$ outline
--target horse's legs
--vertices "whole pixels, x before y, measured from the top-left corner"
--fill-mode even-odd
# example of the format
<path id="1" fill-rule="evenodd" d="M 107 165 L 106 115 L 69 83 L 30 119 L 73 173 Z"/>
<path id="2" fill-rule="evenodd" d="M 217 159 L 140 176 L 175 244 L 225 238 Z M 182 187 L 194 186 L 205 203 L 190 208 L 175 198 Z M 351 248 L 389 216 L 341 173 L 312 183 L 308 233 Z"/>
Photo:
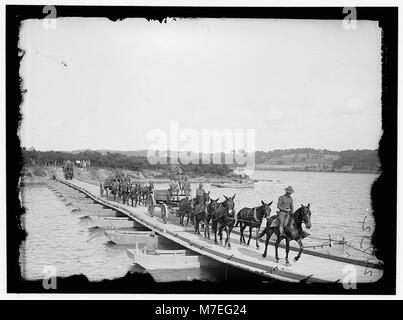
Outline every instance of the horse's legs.
<path id="1" fill-rule="evenodd" d="M 303 245 L 301 239 L 298 239 L 297 241 L 298 245 L 299 243 L 300 249 L 297 256 L 294 259 L 295 262 L 298 261 L 301 256 L 303 249 Z"/>
<path id="2" fill-rule="evenodd" d="M 230 241 L 230 231 L 231 231 L 229 226 L 226 226 L 225 228 L 227 236 L 225 243 L 228 245 L 228 248 L 231 248 Z"/>
<path id="3" fill-rule="evenodd" d="M 285 262 L 286 260 L 286 265 L 289 265 L 288 254 L 289 256 L 289 248 L 290 240 L 287 236 L 286 239 L 286 255 Z"/>
<path id="4" fill-rule="evenodd" d="M 276 232 L 277 240 L 276 238 L 275 247 L 275 255 L 276 261 L 278 264 L 279 259 L 278 252 L 278 248 L 281 241 L 280 234 Z"/>
<path id="5" fill-rule="evenodd" d="M 265 231 L 266 235 L 265 248 L 264 252 L 262 256 L 265 258 L 267 254 L 267 250 L 270 238 L 273 232 L 273 230 L 268 228 L 266 228 Z"/>
<path id="6" fill-rule="evenodd" d="M 222 234 L 223 226 L 220 226 L 219 229 L 220 243 L 222 246 Z"/>
<path id="7" fill-rule="evenodd" d="M 201 219 L 197 216 L 192 218 L 194 219 L 194 222 L 195 228 L 195 232 L 196 234 L 200 234 L 200 225 Z M 189 215 L 188 216 L 189 218 Z"/>
<path id="8" fill-rule="evenodd" d="M 247 244 L 249 246 L 252 234 L 252 226 L 250 223 L 249 228 L 249 236 Z"/>
<path id="9" fill-rule="evenodd" d="M 245 227 L 246 229 L 246 225 L 242 222 L 240 222 L 240 243 L 242 244 L 246 242 L 244 238 L 244 236 L 243 234 Z"/>
<path id="10" fill-rule="evenodd" d="M 217 243 L 217 224 L 218 223 L 214 222 L 213 223 L 212 229 L 214 233 L 214 242 Z"/>
<path id="11" fill-rule="evenodd" d="M 208 239 L 209 237 L 209 226 L 206 218 L 204 218 L 204 222 L 205 226 L 204 231 L 204 237 L 207 237 L 207 233 L 208 235 Z"/>

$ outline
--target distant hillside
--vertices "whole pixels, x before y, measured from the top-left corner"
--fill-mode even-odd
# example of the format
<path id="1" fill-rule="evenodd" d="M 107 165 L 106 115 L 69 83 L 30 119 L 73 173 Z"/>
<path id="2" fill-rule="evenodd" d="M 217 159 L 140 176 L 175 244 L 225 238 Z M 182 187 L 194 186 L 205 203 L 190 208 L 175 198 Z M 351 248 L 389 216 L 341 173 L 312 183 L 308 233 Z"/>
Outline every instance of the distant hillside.
<path id="1" fill-rule="evenodd" d="M 361 172 L 371 172 L 378 171 L 380 166 L 377 150 L 349 150 L 337 152 L 338 151 L 321 150 L 307 149 L 296 149 L 276 150 L 267 152 L 257 151 L 255 157 L 257 169 L 266 170 L 303 170 L 326 171 Z"/>
<path id="2" fill-rule="evenodd" d="M 319 150 L 311 148 L 300 148 L 296 149 L 280 149 L 269 151 L 255 151 L 255 162 L 257 170 L 299 170 L 322 171 L 363 172 L 375 172 L 379 171 L 380 167 L 377 150 L 347 150 L 343 151 Z M 121 168 L 129 168 L 133 170 L 150 169 L 157 169 L 162 166 L 156 165 L 150 165 L 147 159 L 147 150 L 128 151 L 110 150 L 75 150 L 71 152 L 52 151 L 40 152 L 30 149 L 24 150 L 25 156 L 41 162 L 51 162 L 67 160 L 80 160 L 89 159 L 94 165 Z M 206 171 L 227 173 L 239 166 L 235 164 L 206 166 L 198 164 L 186 165 L 187 170 L 198 172 Z M 221 163 L 224 163 L 225 154 L 221 153 Z"/>
<path id="3" fill-rule="evenodd" d="M 116 154 L 125 155 L 129 157 L 133 157 L 131 156 L 138 157 L 146 157 L 148 151 L 146 150 L 130 151 L 110 150 L 106 149 L 103 149 L 99 150 L 95 150 L 95 152 L 98 152 L 103 155 L 112 154 Z M 88 149 L 84 149 L 82 150 L 74 150 L 70 152 L 73 154 L 78 154 L 86 152 L 90 152 L 93 150 Z"/>

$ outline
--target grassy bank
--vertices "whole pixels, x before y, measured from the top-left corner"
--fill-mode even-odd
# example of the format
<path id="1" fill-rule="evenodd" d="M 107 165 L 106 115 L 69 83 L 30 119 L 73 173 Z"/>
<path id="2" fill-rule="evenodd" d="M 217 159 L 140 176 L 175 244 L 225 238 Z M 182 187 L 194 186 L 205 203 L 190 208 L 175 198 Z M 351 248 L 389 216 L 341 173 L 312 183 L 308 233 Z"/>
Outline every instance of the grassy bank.
<path id="1" fill-rule="evenodd" d="M 61 176 L 63 175 L 62 167 L 58 166 L 34 165 L 26 165 L 23 169 L 21 175 L 23 181 L 29 183 L 37 182 L 47 180 L 52 178 L 54 173 L 56 173 Z M 108 168 L 92 167 L 82 168 L 74 167 L 74 176 L 81 180 L 93 183 L 98 183 L 105 180 L 107 177 L 114 176 L 116 171 L 115 169 Z M 170 181 L 164 170 L 147 170 L 139 171 L 124 169 L 119 169 L 119 171 L 125 175 L 127 175 L 133 180 L 145 182 L 152 181 L 155 183 L 162 183 Z M 194 176 L 189 178 L 189 181 L 193 183 L 203 182 L 208 183 L 212 183 L 229 182 L 234 180 L 236 176 L 232 175 L 223 176 L 206 173 L 206 174 Z"/>

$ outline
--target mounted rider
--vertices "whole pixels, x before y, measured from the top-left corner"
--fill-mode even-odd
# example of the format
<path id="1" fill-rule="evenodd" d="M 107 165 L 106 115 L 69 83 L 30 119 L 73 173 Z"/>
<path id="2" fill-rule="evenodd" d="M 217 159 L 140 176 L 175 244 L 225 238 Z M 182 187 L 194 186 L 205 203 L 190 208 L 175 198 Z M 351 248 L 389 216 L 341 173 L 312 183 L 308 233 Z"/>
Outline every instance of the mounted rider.
<path id="1" fill-rule="evenodd" d="M 294 212 L 293 201 L 291 194 L 295 192 L 294 191 L 292 187 L 288 186 L 285 190 L 285 194 L 279 197 L 277 207 L 279 210 L 277 214 L 279 218 L 279 226 L 280 236 L 286 236 L 284 230 L 285 225 L 288 220 L 288 216 Z"/>
<path id="2" fill-rule="evenodd" d="M 196 196 L 194 205 L 197 205 L 198 203 L 202 203 L 202 198 L 203 200 L 206 194 L 206 191 L 204 190 L 203 185 L 201 182 L 199 185 L 199 188 L 196 189 Z"/>

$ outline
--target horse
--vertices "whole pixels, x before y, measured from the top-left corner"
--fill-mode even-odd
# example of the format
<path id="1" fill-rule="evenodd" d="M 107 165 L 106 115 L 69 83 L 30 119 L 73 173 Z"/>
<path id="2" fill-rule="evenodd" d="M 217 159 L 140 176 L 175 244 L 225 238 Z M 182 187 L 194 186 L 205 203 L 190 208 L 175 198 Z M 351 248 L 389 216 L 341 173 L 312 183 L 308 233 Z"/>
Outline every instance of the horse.
<path id="1" fill-rule="evenodd" d="M 311 218 L 310 203 L 305 207 L 302 203 L 300 208 L 299 208 L 293 213 L 288 216 L 284 230 L 286 237 L 281 237 L 280 239 L 279 222 L 278 216 L 273 216 L 268 219 L 266 227 L 262 232 L 262 233 L 258 235 L 257 240 L 265 234 L 266 234 L 265 248 L 264 252 L 262 256 L 266 257 L 267 253 L 267 249 L 271 235 L 275 233 L 277 237 L 275 244 L 275 256 L 277 264 L 279 260 L 278 253 L 278 247 L 280 242 L 282 238 L 285 238 L 286 242 L 286 256 L 285 260 L 287 265 L 289 265 L 288 255 L 289 253 L 289 246 L 290 240 L 294 240 L 298 243 L 300 248 L 298 253 L 294 260 L 295 262 L 298 261 L 301 256 L 303 249 L 302 239 L 308 236 L 309 234 L 302 230 L 302 223 L 304 223 L 307 229 L 311 229 Z"/>
<path id="2" fill-rule="evenodd" d="M 197 203 L 194 207 L 193 213 L 192 216 L 192 221 L 194 221 L 195 229 L 195 234 L 200 234 L 199 227 L 200 222 L 203 221 L 205 226 L 205 237 L 206 235 L 206 229 L 209 230 L 209 229 L 208 223 L 206 220 L 208 213 L 207 209 L 209 204 L 210 198 L 210 191 L 207 193 L 205 193 L 203 199 L 201 199 L 201 202 Z"/>
<path id="3" fill-rule="evenodd" d="M 123 204 L 125 204 L 127 199 L 128 199 L 130 192 L 130 180 L 126 179 L 124 179 L 120 184 L 120 195 L 122 198 Z"/>
<path id="4" fill-rule="evenodd" d="M 145 206 L 149 195 L 151 193 L 151 189 L 149 185 L 142 185 L 140 186 L 141 190 L 141 201 Z M 152 186 L 152 191 L 154 190 Z"/>
<path id="5" fill-rule="evenodd" d="M 222 230 L 225 229 L 227 237 L 226 236 L 225 244 L 229 248 L 231 247 L 230 242 L 230 234 L 235 223 L 235 209 L 234 211 L 235 203 L 234 204 L 235 193 L 233 197 L 228 197 L 224 196 L 225 201 L 219 204 L 219 205 L 213 213 L 212 218 L 212 229 L 214 233 L 215 237 L 214 242 L 218 244 L 217 237 L 217 231 L 219 232 L 220 238 L 220 242 L 222 245 Z"/>
<path id="6" fill-rule="evenodd" d="M 119 192 L 119 189 L 120 185 L 118 181 L 116 179 L 114 182 L 113 180 L 112 187 L 112 193 L 114 197 L 114 201 L 116 201 L 116 198 Z"/>
<path id="7" fill-rule="evenodd" d="M 240 224 L 240 244 L 246 243 L 245 238 L 243 233 L 246 227 L 249 227 L 249 238 L 247 244 L 249 246 L 252 235 L 253 228 L 257 228 L 259 230 L 260 226 L 262 222 L 263 218 L 267 218 L 270 217 L 271 210 L 270 206 L 272 205 L 273 201 L 269 203 L 265 203 L 264 201 L 261 201 L 262 205 L 254 208 L 248 208 L 246 207 L 240 210 L 237 215 L 237 221 L 234 227 L 236 227 Z M 259 248 L 258 240 L 256 238 L 256 247 Z"/>
<path id="8" fill-rule="evenodd" d="M 132 206 L 136 206 L 140 203 L 141 191 L 140 185 L 136 183 L 137 184 L 132 184 L 130 188 L 129 197 L 130 198 L 132 202 Z"/>
<path id="9" fill-rule="evenodd" d="M 183 226 L 184 217 L 187 215 L 187 221 L 186 226 L 188 225 L 189 219 L 190 216 L 193 210 L 193 200 L 188 198 L 184 198 L 179 201 L 178 208 L 178 212 L 180 219 L 180 224 Z"/>
<path id="10" fill-rule="evenodd" d="M 218 200 L 219 202 L 219 198 L 215 199 L 216 200 L 211 199 L 207 206 L 207 213 L 203 216 L 204 228 L 204 236 L 209 238 L 210 240 L 210 234 L 209 227 L 210 221 L 214 212 L 218 207 L 219 205 Z"/>

